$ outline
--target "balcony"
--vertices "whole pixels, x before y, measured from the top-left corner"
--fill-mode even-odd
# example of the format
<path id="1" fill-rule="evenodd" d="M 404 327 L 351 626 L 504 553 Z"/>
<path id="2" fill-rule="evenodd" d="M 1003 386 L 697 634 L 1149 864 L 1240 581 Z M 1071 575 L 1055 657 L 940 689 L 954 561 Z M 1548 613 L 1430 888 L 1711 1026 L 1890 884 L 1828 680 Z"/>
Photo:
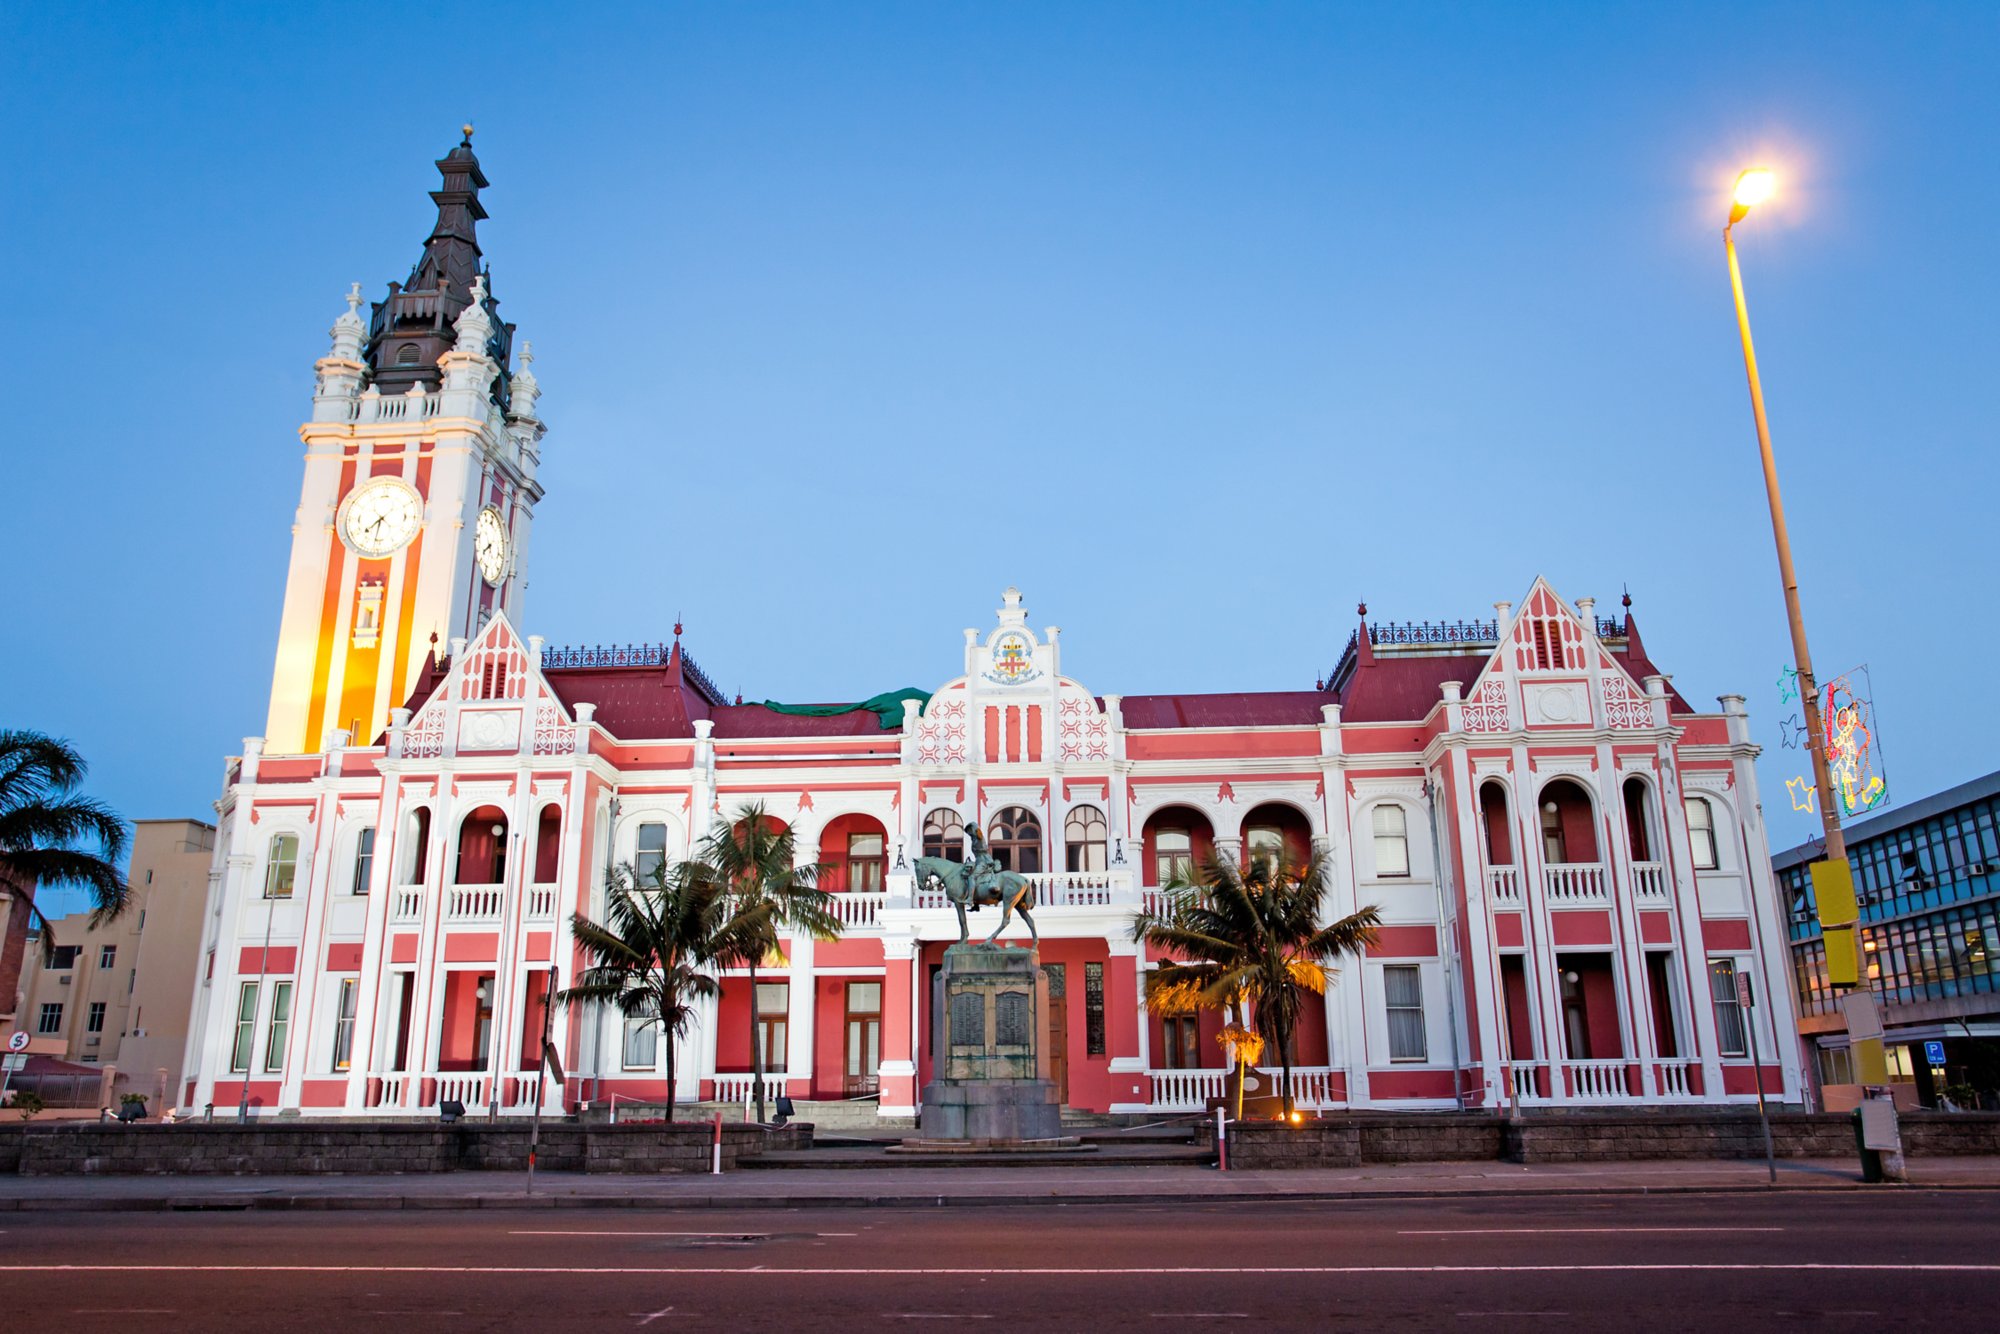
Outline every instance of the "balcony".
<path id="1" fill-rule="evenodd" d="M 1518 908 L 1523 903 L 1518 869 L 1511 865 L 1491 866 L 1486 873 L 1489 898 L 1497 907 Z"/>
<path id="2" fill-rule="evenodd" d="M 1132 876 L 1130 871 L 1030 873 L 1026 877 L 1033 885 L 1034 911 L 1046 908 L 1107 908 L 1121 903 L 1136 909 L 1139 905 L 1132 888 Z M 940 891 L 918 890 L 913 894 L 913 906 L 920 909 L 948 909 L 952 906 L 947 895 Z"/>
<path id="3" fill-rule="evenodd" d="M 1203 1068 L 1199 1069 L 1156 1069 L 1147 1071 L 1153 1090 L 1152 1108 L 1159 1111 L 1182 1112 L 1206 1110 L 1208 1103 L 1226 1095 L 1228 1068 Z M 1294 1106 L 1302 1110 L 1325 1110 L 1346 1106 L 1344 1099 L 1335 1097 L 1334 1080 L 1338 1072 L 1329 1066 L 1294 1067 L 1291 1073 Z M 1260 1095 L 1282 1093 L 1283 1070 L 1275 1066 L 1254 1068 L 1253 1076 L 1258 1082 L 1255 1091 Z"/>
<path id="4" fill-rule="evenodd" d="M 1562 908 L 1603 906 L 1609 904 L 1605 866 L 1597 863 L 1564 863 L 1544 866 L 1544 895 L 1549 908 Z"/>
<path id="5" fill-rule="evenodd" d="M 840 892 L 829 895 L 829 910 L 844 931 L 879 929 L 879 910 L 890 898 L 886 892 Z"/>
<path id="6" fill-rule="evenodd" d="M 424 888 L 420 885 L 398 886 L 392 892 L 390 916 L 392 922 L 400 924 L 413 924 L 421 919 Z"/>
<path id="7" fill-rule="evenodd" d="M 448 925 L 498 923 L 505 894 L 503 886 L 496 884 L 482 885 L 452 885 L 446 891 L 444 921 Z"/>
<path id="8" fill-rule="evenodd" d="M 1634 900 L 1642 904 L 1650 903 L 1663 906 L 1669 902 L 1668 881 L 1664 864 L 1657 862 L 1636 862 L 1632 864 Z"/>
<path id="9" fill-rule="evenodd" d="M 557 886 L 553 884 L 538 884 L 529 887 L 526 895 L 525 920 L 543 922 L 552 921 L 556 914 Z"/>

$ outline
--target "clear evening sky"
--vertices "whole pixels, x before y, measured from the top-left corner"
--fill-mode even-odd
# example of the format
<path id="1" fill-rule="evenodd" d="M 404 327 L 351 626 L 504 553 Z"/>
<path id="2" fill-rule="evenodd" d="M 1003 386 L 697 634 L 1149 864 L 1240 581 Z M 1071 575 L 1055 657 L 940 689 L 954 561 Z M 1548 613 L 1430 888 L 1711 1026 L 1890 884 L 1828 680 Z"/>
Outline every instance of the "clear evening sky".
<path id="1" fill-rule="evenodd" d="M 0 348 L 8 410 L 0 721 L 72 737 L 93 763 L 90 788 L 132 817 L 211 817 L 225 756 L 262 729 L 315 360 L 351 281 L 375 298 L 418 257 L 440 157 L 468 119 L 491 186 L 481 236 L 505 313 L 535 345 L 548 433 L 524 629 L 558 644 L 666 638 L 677 613 L 704 668 L 751 699 L 835 701 L 954 676 L 963 626 L 987 626 L 1007 583 L 1024 589 L 1034 626 L 1063 625 L 1066 670 L 1100 693 L 1306 688 L 1333 666 L 1364 597 L 1379 620 L 1485 616 L 1540 574 L 1611 614 L 1628 583 L 1649 649 L 1691 701 L 1748 696 L 1775 848 L 1812 831 L 1785 795 L 1805 756 L 1779 744 L 1788 642 L 1720 240 L 1727 188 L 1742 165 L 1777 168 L 1782 191 L 1739 235 L 1816 658 L 1823 676 L 1868 664 L 1891 794 L 1906 801 L 1996 767 L 1992 611 L 2000 5 L 880 5 L 8 6 L 0 16 L 0 247 L 8 276 Z"/>

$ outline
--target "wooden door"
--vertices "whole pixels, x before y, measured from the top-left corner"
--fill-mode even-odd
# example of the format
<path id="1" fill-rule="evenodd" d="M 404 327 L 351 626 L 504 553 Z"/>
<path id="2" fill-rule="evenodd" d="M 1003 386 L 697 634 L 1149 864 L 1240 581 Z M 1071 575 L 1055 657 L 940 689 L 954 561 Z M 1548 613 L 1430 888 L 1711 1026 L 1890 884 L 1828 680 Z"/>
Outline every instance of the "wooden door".
<path id="1" fill-rule="evenodd" d="M 1048 1005 L 1047 1045 L 1049 1078 L 1057 1091 L 1059 1103 L 1067 1104 L 1067 1080 L 1068 1034 L 1066 1004 L 1066 979 L 1065 966 L 1061 964 L 1046 964 L 1043 968 L 1047 981 Z"/>
<path id="2" fill-rule="evenodd" d="M 863 1097 L 878 1094 L 881 1039 L 881 982 L 850 982 L 845 986 L 844 1094 L 848 1097 Z"/>

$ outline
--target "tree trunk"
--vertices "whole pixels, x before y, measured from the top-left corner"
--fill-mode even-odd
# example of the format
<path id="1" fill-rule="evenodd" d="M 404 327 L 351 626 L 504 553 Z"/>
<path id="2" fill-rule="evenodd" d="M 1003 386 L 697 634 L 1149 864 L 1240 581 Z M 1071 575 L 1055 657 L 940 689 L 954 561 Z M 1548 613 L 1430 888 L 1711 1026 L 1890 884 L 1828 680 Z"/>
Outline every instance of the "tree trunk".
<path id="1" fill-rule="evenodd" d="M 757 1123 L 765 1122 L 765 1088 L 760 1016 L 758 1004 L 756 959 L 752 957 L 748 962 L 750 1022 L 752 1046 L 753 1094 Z"/>
<path id="2" fill-rule="evenodd" d="M 1239 1042 L 1236 1045 L 1237 1073 L 1236 1104 L 1233 1118 L 1239 1121 L 1243 1118 L 1244 1087 L 1249 1067 L 1243 1044 Z M 1229 1008 L 1230 1022 L 1241 1030 L 1245 1029 L 1241 1006 L 1234 1006 Z"/>
<path id="3" fill-rule="evenodd" d="M 666 1101 L 664 1119 L 669 1124 L 673 1124 L 675 1113 L 676 1074 L 676 1060 L 674 1034 L 662 1018 L 660 1023 L 663 1039 L 666 1045 Z"/>
<path id="4" fill-rule="evenodd" d="M 1292 1076 L 1289 1026 L 1287 1025 L 1280 1038 L 1280 1058 L 1282 1074 L 1281 1095 L 1281 1115 L 1288 1120 L 1292 1110 Z"/>

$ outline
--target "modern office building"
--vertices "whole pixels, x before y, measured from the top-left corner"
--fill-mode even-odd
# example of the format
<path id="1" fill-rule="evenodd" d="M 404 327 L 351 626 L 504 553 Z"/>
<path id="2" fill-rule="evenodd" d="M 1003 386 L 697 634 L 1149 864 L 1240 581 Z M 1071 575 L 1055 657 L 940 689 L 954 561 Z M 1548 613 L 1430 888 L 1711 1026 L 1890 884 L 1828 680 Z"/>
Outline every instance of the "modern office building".
<path id="1" fill-rule="evenodd" d="M 2000 771 L 1854 823 L 1844 831 L 1860 909 L 1859 937 L 1863 979 L 1882 1001 L 1892 1079 L 1913 1084 L 1917 1101 L 1935 1106 L 1946 1088 L 1976 1091 L 1983 1106 L 2000 1102 L 2000 885 Z M 1827 984 L 1825 957 L 1808 868 L 1824 851 L 1815 842 L 1777 854 L 1773 864 L 1788 914 L 1802 1034 L 1815 1078 L 1829 1107 L 1851 1099 L 1854 1076 L 1836 992 Z"/>

